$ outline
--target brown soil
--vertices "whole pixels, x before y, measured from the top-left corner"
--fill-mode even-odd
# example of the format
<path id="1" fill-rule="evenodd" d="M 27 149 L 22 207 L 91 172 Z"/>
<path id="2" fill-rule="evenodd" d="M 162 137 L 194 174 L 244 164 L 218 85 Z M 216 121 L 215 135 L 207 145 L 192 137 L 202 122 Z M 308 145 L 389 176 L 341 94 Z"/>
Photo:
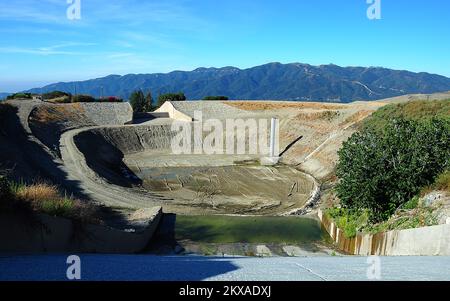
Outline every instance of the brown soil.
<path id="1" fill-rule="evenodd" d="M 235 107 L 239 109 L 250 111 L 267 110 L 292 109 L 310 109 L 333 110 L 344 109 L 348 107 L 348 105 L 339 104 L 323 103 L 318 103 L 310 102 L 306 103 L 304 102 L 286 102 L 252 101 L 233 101 L 231 102 L 224 102 L 224 104 Z"/>

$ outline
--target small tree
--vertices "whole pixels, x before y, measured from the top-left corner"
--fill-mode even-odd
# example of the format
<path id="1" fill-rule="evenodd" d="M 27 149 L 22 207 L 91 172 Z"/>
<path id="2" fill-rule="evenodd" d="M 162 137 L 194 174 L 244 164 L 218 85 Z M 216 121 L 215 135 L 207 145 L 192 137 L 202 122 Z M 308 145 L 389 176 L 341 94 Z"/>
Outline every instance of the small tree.
<path id="1" fill-rule="evenodd" d="M 186 99 L 186 97 L 184 93 L 180 92 L 178 93 L 173 93 L 163 94 L 158 97 L 158 101 L 157 106 L 160 107 L 167 101 L 185 101 Z"/>
<path id="2" fill-rule="evenodd" d="M 153 111 L 154 107 L 153 106 L 153 98 L 151 92 L 149 91 L 145 97 L 144 110 L 147 112 Z"/>
<path id="3" fill-rule="evenodd" d="M 144 112 L 145 101 L 145 97 L 143 92 L 140 90 L 136 91 L 134 91 L 130 96 L 130 104 L 132 107 L 134 112 L 136 113 L 140 112 Z"/>
<path id="4" fill-rule="evenodd" d="M 202 99 L 206 101 L 220 100 L 225 101 L 230 99 L 226 96 L 207 96 Z"/>
<path id="5" fill-rule="evenodd" d="M 148 112 L 153 110 L 153 104 L 152 106 L 153 98 L 150 91 L 145 96 L 144 94 L 140 89 L 139 91 L 135 91 L 131 94 L 130 99 L 130 103 L 135 113 L 144 112 Z"/>

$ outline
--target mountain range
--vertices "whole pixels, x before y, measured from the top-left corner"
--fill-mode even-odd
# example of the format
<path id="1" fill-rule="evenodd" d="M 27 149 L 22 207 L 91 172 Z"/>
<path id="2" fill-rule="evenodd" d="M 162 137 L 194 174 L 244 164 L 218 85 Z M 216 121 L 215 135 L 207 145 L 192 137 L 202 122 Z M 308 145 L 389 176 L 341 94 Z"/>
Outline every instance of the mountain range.
<path id="1" fill-rule="evenodd" d="M 450 90 L 450 78 L 433 74 L 395 70 L 378 67 L 341 67 L 333 64 L 316 66 L 298 63 L 283 64 L 279 63 L 271 63 L 247 69 L 240 69 L 235 67 L 213 68 L 199 68 L 192 71 L 176 71 L 168 73 L 144 74 L 112 75 L 100 78 L 76 82 L 55 83 L 41 88 L 32 89 L 24 92 L 43 93 L 56 90 L 78 94 L 90 94 L 97 97 L 102 96 L 117 96 L 127 99 L 132 91 L 140 89 L 145 92 L 151 91 L 154 96 L 165 93 L 183 91 L 190 100 L 200 99 L 209 95 L 222 95 L 227 96 L 231 99 L 248 100 L 287 100 L 341 102 L 350 102 L 360 100 L 376 100 L 408 94 L 444 92 Z"/>
<path id="2" fill-rule="evenodd" d="M 0 100 L 4 99 L 12 93 L 0 92 Z"/>

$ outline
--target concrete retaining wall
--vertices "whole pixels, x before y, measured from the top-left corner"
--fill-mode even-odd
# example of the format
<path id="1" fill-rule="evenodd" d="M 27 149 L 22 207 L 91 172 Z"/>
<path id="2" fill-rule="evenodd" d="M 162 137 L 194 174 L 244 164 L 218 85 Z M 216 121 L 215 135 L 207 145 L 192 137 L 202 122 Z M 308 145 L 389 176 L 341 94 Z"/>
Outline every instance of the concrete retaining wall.
<path id="1" fill-rule="evenodd" d="M 67 219 L 45 215 L 38 215 L 35 221 L 31 221 L 29 217 L 17 215 L 0 215 L 0 252 L 13 253 L 44 253 L 67 252 L 92 253 L 136 253 L 140 252 L 147 246 L 155 231 L 159 223 L 162 213 L 161 207 L 149 208 L 149 215 L 141 222 L 145 223 L 141 229 L 134 232 L 116 229 L 105 226 L 97 225 L 79 225 Z"/>
<path id="2" fill-rule="evenodd" d="M 353 238 L 346 238 L 342 230 L 337 227 L 335 223 L 328 218 L 320 209 L 318 214 L 324 228 L 329 234 L 339 249 L 349 254 L 366 256 L 369 255 L 392 256 L 450 256 L 450 225 L 441 225 L 421 228 L 402 230 L 397 230 L 381 233 L 373 234 L 359 234 Z"/>
<path id="3" fill-rule="evenodd" d="M 84 109 L 85 114 L 94 124 L 99 125 L 123 125 L 128 123 L 133 120 L 133 111 L 131 105 L 127 102 L 122 103 L 81 103 L 81 105 Z"/>

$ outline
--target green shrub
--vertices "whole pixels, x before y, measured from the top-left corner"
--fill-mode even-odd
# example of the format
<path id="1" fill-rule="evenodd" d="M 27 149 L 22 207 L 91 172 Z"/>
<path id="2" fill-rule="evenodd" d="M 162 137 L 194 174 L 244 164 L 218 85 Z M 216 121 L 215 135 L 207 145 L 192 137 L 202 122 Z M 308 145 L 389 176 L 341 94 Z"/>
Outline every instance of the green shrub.
<path id="1" fill-rule="evenodd" d="M 54 91 L 50 92 L 42 94 L 42 98 L 45 100 L 49 100 L 61 98 L 68 98 L 70 101 L 70 99 L 72 95 L 69 93 L 64 92 L 60 91 Z"/>
<path id="2" fill-rule="evenodd" d="M 403 204 L 402 209 L 409 210 L 416 209 L 419 205 L 420 198 L 417 195 L 410 200 Z"/>
<path id="3" fill-rule="evenodd" d="M 73 211 L 75 206 L 73 200 L 69 199 L 65 198 L 67 199 L 55 200 L 47 200 L 40 202 L 40 212 L 53 216 L 71 217 L 73 215 Z"/>
<path id="4" fill-rule="evenodd" d="M 96 100 L 95 98 L 89 95 L 74 95 L 71 100 L 72 103 L 84 103 L 95 102 Z"/>
<path id="5" fill-rule="evenodd" d="M 355 210 L 369 210 L 371 219 L 375 221 L 385 220 L 391 216 L 397 208 L 418 194 L 422 188 L 434 182 L 435 178 L 450 165 L 450 123 L 448 119 L 436 119 L 416 121 L 399 118 L 392 121 L 384 129 L 366 128 L 360 132 L 356 133 L 345 143 L 339 153 L 339 161 L 337 165 L 337 174 L 339 181 L 335 189 L 343 207 Z"/>
<path id="6" fill-rule="evenodd" d="M 30 93 L 14 93 L 16 94 L 9 95 L 7 98 L 7 100 L 20 99 L 32 99 L 32 94 Z"/>
<path id="7" fill-rule="evenodd" d="M 180 92 L 178 93 L 171 93 L 160 95 L 158 98 L 158 107 L 162 106 L 165 102 L 170 101 L 184 101 L 187 99 L 184 93 Z"/>
<path id="8" fill-rule="evenodd" d="M 207 96 L 202 99 L 206 101 L 220 100 L 225 101 L 230 99 L 226 96 Z"/>
<path id="9" fill-rule="evenodd" d="M 367 210 L 349 210 L 351 209 L 333 207 L 326 210 L 325 213 L 334 220 L 338 228 L 344 231 L 344 236 L 348 238 L 354 237 L 360 232 L 368 225 L 369 219 L 369 214 Z"/>

